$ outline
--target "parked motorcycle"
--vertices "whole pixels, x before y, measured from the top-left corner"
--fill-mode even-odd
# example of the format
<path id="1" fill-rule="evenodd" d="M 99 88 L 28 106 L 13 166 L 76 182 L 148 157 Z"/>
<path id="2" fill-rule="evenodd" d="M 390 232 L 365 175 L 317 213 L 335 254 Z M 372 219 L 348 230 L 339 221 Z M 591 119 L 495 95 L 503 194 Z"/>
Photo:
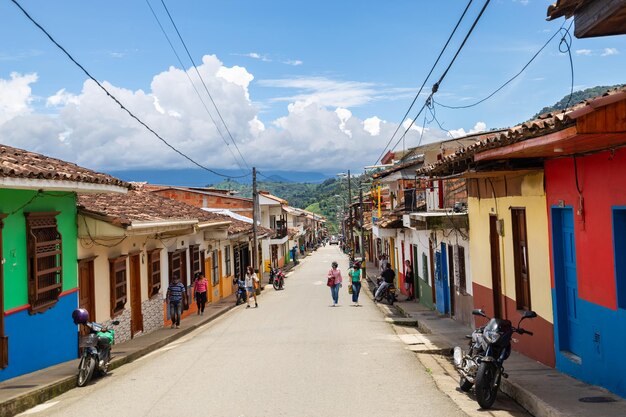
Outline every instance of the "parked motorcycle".
<path id="1" fill-rule="evenodd" d="M 508 374 L 504 370 L 503 363 L 510 355 L 512 337 L 513 333 L 533 335 L 533 333 L 520 327 L 521 323 L 524 319 L 538 317 L 534 311 L 524 311 L 516 327 L 508 320 L 488 317 L 482 309 L 473 310 L 472 314 L 481 316 L 490 319 L 486 326 L 475 329 L 469 339 L 469 350 L 465 353 L 460 346 L 454 347 L 454 364 L 461 376 L 459 384 L 461 390 L 467 392 L 475 385 L 475 392 L 477 401 L 483 410 L 491 407 L 495 401 L 502 377 L 508 378 Z"/>
<path id="2" fill-rule="evenodd" d="M 89 322 L 89 315 L 86 309 L 78 308 L 72 313 L 72 317 L 75 324 L 88 329 L 88 334 L 84 335 L 79 338 L 79 346 L 82 350 L 81 357 L 78 368 L 77 385 L 82 387 L 88 384 L 96 370 L 103 376 L 107 374 L 111 358 L 111 348 L 114 343 L 114 330 L 95 322 Z M 119 321 L 113 321 L 111 324 L 115 326 L 119 324 Z"/>
<path id="3" fill-rule="evenodd" d="M 284 282 L 285 276 L 282 270 L 278 268 L 276 268 L 274 272 L 274 277 L 272 281 L 273 288 L 276 290 L 284 289 Z"/>
<path id="4" fill-rule="evenodd" d="M 391 282 L 381 293 L 378 297 L 374 296 L 374 299 L 377 303 L 385 299 L 389 305 L 393 305 L 394 302 L 397 301 L 396 293 L 396 289 L 395 285 Z M 373 293 L 375 295 L 378 289 L 382 283 L 383 279 L 379 277 L 375 286 Z"/>
<path id="5" fill-rule="evenodd" d="M 247 300 L 247 290 L 245 286 L 245 284 L 243 280 L 238 280 L 234 279 L 233 282 L 234 285 L 237 285 L 236 296 L 236 306 L 237 306 L 246 302 Z"/>

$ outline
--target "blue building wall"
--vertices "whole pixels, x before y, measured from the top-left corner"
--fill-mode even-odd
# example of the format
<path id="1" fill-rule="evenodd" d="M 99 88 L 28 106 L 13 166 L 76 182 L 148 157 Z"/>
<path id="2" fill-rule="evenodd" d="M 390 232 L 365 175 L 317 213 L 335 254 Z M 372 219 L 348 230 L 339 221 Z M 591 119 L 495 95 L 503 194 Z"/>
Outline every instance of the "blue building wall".
<path id="1" fill-rule="evenodd" d="M 583 336 L 583 340 L 580 363 L 572 358 L 565 352 L 560 349 L 559 330 L 559 316 L 556 309 L 557 301 L 555 289 L 552 290 L 553 304 L 555 308 L 554 321 L 556 353 L 556 368 L 565 373 L 591 384 L 602 386 L 619 395 L 626 398 L 626 363 L 623 359 L 623 354 L 626 347 L 626 310 L 621 309 L 613 310 L 579 299 L 577 303 Z"/>
<path id="2" fill-rule="evenodd" d="M 43 313 L 31 315 L 25 310 L 5 316 L 5 333 L 9 340 L 9 363 L 7 368 L 0 370 L 0 381 L 42 369 L 63 362 L 77 358 L 78 352 L 78 328 L 73 322 L 71 317 L 72 311 L 78 306 L 78 292 L 73 292 L 60 298 L 56 305 Z"/>

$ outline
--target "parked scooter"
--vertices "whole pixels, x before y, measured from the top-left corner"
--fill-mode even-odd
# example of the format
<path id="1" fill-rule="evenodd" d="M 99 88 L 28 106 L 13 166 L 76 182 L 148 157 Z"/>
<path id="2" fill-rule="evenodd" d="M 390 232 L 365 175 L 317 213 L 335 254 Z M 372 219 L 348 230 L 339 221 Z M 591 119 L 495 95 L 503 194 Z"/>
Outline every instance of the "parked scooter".
<path id="1" fill-rule="evenodd" d="M 377 303 L 385 299 L 389 305 L 393 305 L 394 302 L 397 301 L 396 293 L 396 289 L 395 285 L 391 282 L 381 293 L 378 297 L 374 296 L 374 299 Z M 383 280 L 381 277 L 379 277 L 373 291 L 374 295 L 375 295 Z"/>
<path id="2" fill-rule="evenodd" d="M 247 290 L 245 286 L 245 282 L 242 280 L 238 280 L 234 279 L 233 282 L 234 285 L 237 285 L 236 298 L 236 306 L 237 306 L 246 302 L 247 300 Z"/>
<path id="3" fill-rule="evenodd" d="M 460 346 L 454 347 L 454 363 L 461 376 L 459 384 L 461 390 L 467 392 L 475 384 L 475 392 L 477 401 L 483 410 L 491 407 L 495 401 L 502 377 L 508 378 L 508 374 L 504 371 L 503 362 L 509 357 L 511 350 L 511 342 L 513 333 L 534 335 L 533 333 L 520 327 L 521 323 L 524 319 L 538 317 L 534 311 L 524 311 L 517 327 L 513 327 L 511 321 L 497 318 L 489 318 L 481 309 L 473 310 L 472 314 L 481 316 L 489 319 L 487 325 L 474 330 L 471 336 L 466 336 L 470 339 L 468 352 L 464 352 Z"/>
<path id="4" fill-rule="evenodd" d="M 285 276 L 282 270 L 278 268 L 277 268 L 273 270 L 274 276 L 272 282 L 273 287 L 275 290 L 279 290 L 284 289 L 284 284 Z"/>
<path id="5" fill-rule="evenodd" d="M 89 322 L 89 313 L 84 309 L 80 308 L 75 310 L 72 314 L 73 321 L 77 325 L 83 326 L 88 329 L 89 333 L 79 338 L 79 346 L 82 350 L 81 358 L 78 368 L 77 385 L 81 387 L 85 386 L 91 379 L 96 370 L 103 376 L 107 374 L 111 358 L 111 347 L 114 343 L 114 330 L 110 329 L 99 323 L 93 322 Z M 113 321 L 111 325 L 118 325 L 120 321 Z"/>

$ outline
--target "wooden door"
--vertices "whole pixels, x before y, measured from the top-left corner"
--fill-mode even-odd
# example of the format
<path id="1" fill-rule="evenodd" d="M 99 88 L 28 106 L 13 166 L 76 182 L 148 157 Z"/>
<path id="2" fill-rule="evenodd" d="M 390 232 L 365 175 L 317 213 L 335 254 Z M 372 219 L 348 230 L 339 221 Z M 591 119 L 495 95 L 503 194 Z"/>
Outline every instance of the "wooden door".
<path id="1" fill-rule="evenodd" d="M 454 259 L 453 250 L 454 246 L 450 244 L 451 245 L 447 245 L 448 253 L 448 266 L 449 286 L 450 308 L 450 316 L 455 316 L 455 307 L 456 285 L 455 278 Z"/>
<path id="2" fill-rule="evenodd" d="M 501 285 L 501 269 L 500 262 L 499 239 L 499 234 L 497 228 L 497 224 L 498 218 L 494 215 L 490 215 L 490 233 L 489 237 L 490 243 L 491 265 L 492 286 L 493 296 L 494 317 L 503 318 Z"/>
<path id="3" fill-rule="evenodd" d="M 137 333 L 143 331 L 143 319 L 141 301 L 141 288 L 140 265 L 140 254 L 130 255 L 130 284 L 131 318 L 131 338 Z"/>
<path id="4" fill-rule="evenodd" d="M 95 314 L 94 278 L 94 258 L 87 258 L 89 259 L 78 260 L 79 296 L 79 307 L 85 309 L 89 312 L 91 321 L 96 321 Z"/>

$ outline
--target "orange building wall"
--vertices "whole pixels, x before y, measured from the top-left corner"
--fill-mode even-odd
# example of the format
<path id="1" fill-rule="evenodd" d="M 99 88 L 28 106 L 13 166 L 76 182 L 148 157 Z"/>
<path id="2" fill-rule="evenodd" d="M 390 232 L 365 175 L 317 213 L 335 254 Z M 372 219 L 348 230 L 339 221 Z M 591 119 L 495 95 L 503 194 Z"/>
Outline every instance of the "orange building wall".
<path id="1" fill-rule="evenodd" d="M 230 198 L 227 196 L 222 196 L 208 195 L 191 191 L 171 189 L 159 190 L 154 192 L 163 197 L 178 200 L 199 208 L 207 207 L 214 208 L 231 209 L 229 210 L 237 209 L 236 213 L 247 217 L 252 218 L 253 205 L 251 201 L 244 200 L 237 198 Z"/>

